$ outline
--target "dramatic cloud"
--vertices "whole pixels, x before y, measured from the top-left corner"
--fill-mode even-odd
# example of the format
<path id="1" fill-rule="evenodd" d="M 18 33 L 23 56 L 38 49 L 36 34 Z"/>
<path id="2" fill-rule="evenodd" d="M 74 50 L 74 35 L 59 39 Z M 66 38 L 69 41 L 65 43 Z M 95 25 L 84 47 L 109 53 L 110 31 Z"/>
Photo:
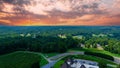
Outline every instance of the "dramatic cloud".
<path id="1" fill-rule="evenodd" d="M 120 25 L 120 19 L 119 21 L 120 15 L 120 0 L 0 0 L 0 26 L 1 24 L 4 25 Z"/>

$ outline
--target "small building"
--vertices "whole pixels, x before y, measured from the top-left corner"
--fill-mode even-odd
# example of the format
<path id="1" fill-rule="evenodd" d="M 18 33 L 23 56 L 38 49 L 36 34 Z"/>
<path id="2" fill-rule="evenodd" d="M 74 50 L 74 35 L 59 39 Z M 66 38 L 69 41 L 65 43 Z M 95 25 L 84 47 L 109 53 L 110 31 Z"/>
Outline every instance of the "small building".
<path id="1" fill-rule="evenodd" d="M 22 37 L 26 36 L 24 34 L 20 34 L 21 38 Z"/>
<path id="2" fill-rule="evenodd" d="M 83 44 L 80 45 L 82 46 L 80 47 L 85 48 L 85 45 Z"/>
<path id="3" fill-rule="evenodd" d="M 67 38 L 66 35 L 62 34 L 59 34 L 58 37 L 63 38 Z"/>
<path id="4" fill-rule="evenodd" d="M 83 39 L 83 36 L 81 35 L 77 35 L 72 37 L 75 39 Z"/>
<path id="5" fill-rule="evenodd" d="M 31 35 L 29 32 L 27 35 L 26 33 L 26 37 L 30 37 Z"/>
<path id="6" fill-rule="evenodd" d="M 100 50 L 104 50 L 100 44 L 97 44 L 97 49 Z"/>

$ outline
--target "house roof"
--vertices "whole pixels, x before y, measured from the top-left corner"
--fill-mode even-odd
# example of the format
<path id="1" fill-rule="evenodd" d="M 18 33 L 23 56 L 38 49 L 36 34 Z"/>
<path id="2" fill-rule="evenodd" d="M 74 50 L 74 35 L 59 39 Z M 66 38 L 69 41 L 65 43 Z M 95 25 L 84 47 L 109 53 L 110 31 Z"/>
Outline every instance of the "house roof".
<path id="1" fill-rule="evenodd" d="M 85 65 L 81 65 L 80 68 L 86 68 Z"/>

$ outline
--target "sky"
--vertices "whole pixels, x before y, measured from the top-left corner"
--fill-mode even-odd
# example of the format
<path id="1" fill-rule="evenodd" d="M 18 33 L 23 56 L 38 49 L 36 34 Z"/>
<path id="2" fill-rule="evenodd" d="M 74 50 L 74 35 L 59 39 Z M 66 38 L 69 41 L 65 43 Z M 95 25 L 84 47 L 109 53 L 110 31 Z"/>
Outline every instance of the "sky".
<path id="1" fill-rule="evenodd" d="M 53 25 L 51 26 L 58 25 L 87 25 L 91 26 L 102 25 L 120 25 L 120 0 L 0 0 L 0 25 L 20 26 L 34 26 L 49 25 Z"/>

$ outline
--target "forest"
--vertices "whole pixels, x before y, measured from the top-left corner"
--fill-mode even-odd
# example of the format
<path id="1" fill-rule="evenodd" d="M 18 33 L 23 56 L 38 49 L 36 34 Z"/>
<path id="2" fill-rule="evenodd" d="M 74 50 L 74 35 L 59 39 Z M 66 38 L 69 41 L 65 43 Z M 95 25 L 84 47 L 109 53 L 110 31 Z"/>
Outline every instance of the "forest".
<path id="1" fill-rule="evenodd" d="M 2 32 L 0 35 L 0 54 L 4 54 L 16 51 L 30 51 L 46 53 L 59 52 L 57 53 L 65 52 L 69 49 L 74 48 L 102 48 L 102 49 L 113 53 L 120 54 L 120 36 L 119 31 L 120 33 L 120 27 L 116 26 L 111 26 L 107 27 L 103 26 L 96 26 L 92 27 L 88 26 L 72 26 L 66 27 L 68 26 L 63 26 L 59 27 L 55 26 L 51 27 L 53 26 L 36 27 L 38 26 L 30 27 L 21 27 L 13 26 L 15 27 L 5 26 L 1 26 L 0 28 L 7 28 L 5 29 L 0 29 Z M 61 36 L 65 36 L 65 38 L 63 37 L 59 37 L 59 35 Z M 83 38 L 79 38 L 80 35 Z M 1 35 L 6 34 L 3 36 Z M 87 29 L 89 28 L 90 30 Z M 75 38 L 73 37 L 76 36 Z M 21 35 L 22 33 L 22 37 Z M 18 29 L 15 29 L 16 28 Z"/>

